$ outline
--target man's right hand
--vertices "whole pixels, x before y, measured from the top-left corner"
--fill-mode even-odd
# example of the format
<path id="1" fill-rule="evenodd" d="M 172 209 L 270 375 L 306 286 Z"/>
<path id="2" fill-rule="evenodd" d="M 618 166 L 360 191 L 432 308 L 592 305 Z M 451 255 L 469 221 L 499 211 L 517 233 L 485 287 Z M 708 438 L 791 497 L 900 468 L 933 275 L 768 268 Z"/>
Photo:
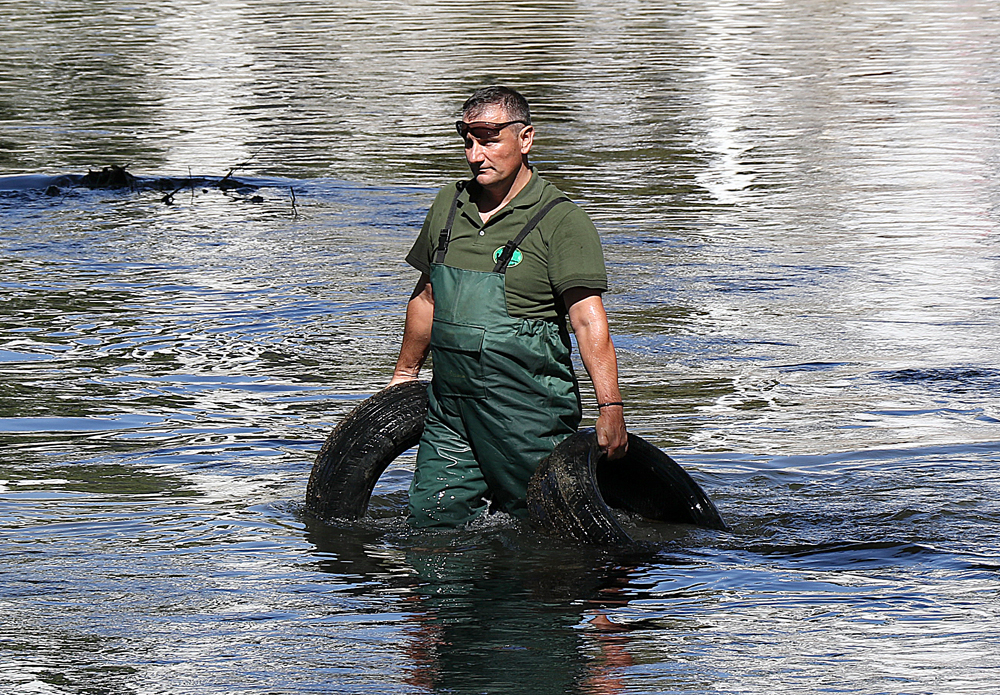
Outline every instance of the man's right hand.
<path id="1" fill-rule="evenodd" d="M 395 373 L 387 386 L 390 387 L 398 384 L 418 380 L 418 374 L 402 373 Z"/>

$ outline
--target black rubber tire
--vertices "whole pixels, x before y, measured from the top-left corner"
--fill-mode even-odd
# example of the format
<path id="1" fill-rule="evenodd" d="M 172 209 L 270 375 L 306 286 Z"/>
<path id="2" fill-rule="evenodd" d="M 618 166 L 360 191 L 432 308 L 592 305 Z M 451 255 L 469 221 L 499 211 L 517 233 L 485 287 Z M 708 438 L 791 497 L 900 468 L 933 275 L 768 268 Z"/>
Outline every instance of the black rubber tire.
<path id="1" fill-rule="evenodd" d="M 711 500 L 691 477 L 666 454 L 634 434 L 629 434 L 629 448 L 625 458 L 609 463 L 597 443 L 596 432 L 588 428 L 568 437 L 544 459 L 528 485 L 527 500 L 530 520 L 535 527 L 562 538 L 603 545 L 630 545 L 634 541 L 617 520 L 610 506 L 657 521 L 688 524 L 723 530 L 727 528 Z M 389 464 L 404 451 L 418 444 L 427 414 L 427 383 L 413 381 L 386 388 L 363 401 L 331 432 L 315 461 L 306 490 L 305 509 L 321 519 L 359 520 L 365 514 L 374 486 Z"/>
<path id="2" fill-rule="evenodd" d="M 333 518 L 355 520 L 364 516 L 374 487 L 387 466 L 404 451 L 416 445 L 424 428 L 428 399 L 426 382 L 410 381 L 383 389 L 361 403 L 331 432 L 314 463 L 306 491 L 305 506 L 310 513 L 323 519 Z"/>
<path id="3" fill-rule="evenodd" d="M 526 500 L 531 524 L 550 534 L 562 538 L 603 545 L 628 545 L 634 541 L 616 520 L 600 492 L 596 478 L 597 463 L 595 453 L 600 454 L 594 430 L 582 430 L 564 440 L 544 459 L 529 481 Z"/>
<path id="4" fill-rule="evenodd" d="M 597 443 L 596 431 L 586 428 L 564 440 L 541 464 L 529 483 L 527 502 L 531 523 L 550 534 L 587 543 L 606 545 L 627 545 L 635 542 L 612 514 L 610 506 L 657 521 L 688 524 L 721 530 L 728 529 L 716 507 L 696 482 L 666 454 L 636 435 L 629 434 L 628 452 L 624 458 L 609 463 Z"/>

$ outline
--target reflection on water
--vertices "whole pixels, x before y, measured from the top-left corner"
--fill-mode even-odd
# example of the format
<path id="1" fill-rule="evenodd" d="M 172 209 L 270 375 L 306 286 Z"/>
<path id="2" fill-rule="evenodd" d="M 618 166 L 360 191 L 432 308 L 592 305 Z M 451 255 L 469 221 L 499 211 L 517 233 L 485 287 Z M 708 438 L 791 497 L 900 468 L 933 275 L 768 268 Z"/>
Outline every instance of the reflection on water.
<path id="1" fill-rule="evenodd" d="M 413 538 L 390 546 L 375 531 L 355 527 L 342 529 L 319 526 L 307 535 L 321 553 L 329 554 L 321 563 L 322 570 L 338 576 L 358 576 L 378 580 L 353 587 L 349 591 L 361 596 L 378 589 L 399 592 L 405 612 L 400 648 L 411 666 L 405 682 L 418 688 L 448 692 L 524 692 L 525 688 L 542 693 L 601 692 L 611 674 L 606 663 L 580 651 L 586 645 L 604 645 L 592 637 L 627 632 L 630 628 L 609 622 L 606 609 L 628 604 L 620 595 L 631 568 L 615 558 L 594 552 L 581 553 L 578 548 L 544 546 L 503 526 L 483 526 L 478 537 L 457 539 L 446 534 Z M 619 657 L 613 647 L 599 650 L 609 660 Z M 559 574 L 552 573 L 553 563 L 559 567 Z"/>
<path id="2" fill-rule="evenodd" d="M 16 693 L 365 693 L 912 692 L 995 693 L 998 684 L 996 451 L 1000 448 L 998 251 L 998 20 L 991 2 L 681 2 L 504 1 L 482 8 L 450 0 L 317 2 L 29 3 L 0 4 L 0 247 L 0 525 L 1 691 Z M 312 458 L 335 421 L 388 380 L 414 275 L 401 261 L 438 185 L 466 174 L 451 122 L 471 89 L 497 80 L 522 87 L 533 103 L 539 135 L 535 164 L 590 212 L 602 232 L 614 286 L 608 297 L 631 429 L 669 451 L 707 489 L 734 531 L 723 534 L 622 520 L 653 547 L 637 557 L 565 547 L 502 520 L 459 533 L 414 535 L 401 524 L 413 452 L 387 469 L 361 524 L 322 524 L 302 517 L 299 507 Z M 22 176 L 81 174 L 113 162 L 139 176 L 200 178 L 164 204 L 162 191 L 45 190 Z M 211 186 L 232 170 L 253 192 Z"/>

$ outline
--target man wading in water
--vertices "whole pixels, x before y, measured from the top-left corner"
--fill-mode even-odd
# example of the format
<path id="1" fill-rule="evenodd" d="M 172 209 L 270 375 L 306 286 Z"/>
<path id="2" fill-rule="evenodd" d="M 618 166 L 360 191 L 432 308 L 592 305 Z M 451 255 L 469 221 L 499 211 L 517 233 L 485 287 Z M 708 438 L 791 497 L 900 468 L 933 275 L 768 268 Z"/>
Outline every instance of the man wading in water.
<path id="1" fill-rule="evenodd" d="M 459 527 L 491 508 L 524 519 L 526 487 L 533 472 L 558 443 L 577 430 L 581 417 L 581 399 L 572 366 L 566 316 L 574 329 L 584 365 L 594 384 L 599 412 L 596 426 L 599 443 L 613 460 L 625 454 L 627 435 L 618 383 L 616 358 L 601 294 L 608 286 L 599 235 L 586 213 L 533 171 L 527 160 L 535 138 L 526 99 L 505 87 L 479 89 L 463 106 L 463 119 L 456 124 L 474 178 L 445 187 L 436 198 L 406 261 L 422 273 L 408 303 L 401 350 L 390 385 L 416 379 L 429 350 L 434 355 L 428 412 L 409 495 L 409 523 L 415 527 Z"/>

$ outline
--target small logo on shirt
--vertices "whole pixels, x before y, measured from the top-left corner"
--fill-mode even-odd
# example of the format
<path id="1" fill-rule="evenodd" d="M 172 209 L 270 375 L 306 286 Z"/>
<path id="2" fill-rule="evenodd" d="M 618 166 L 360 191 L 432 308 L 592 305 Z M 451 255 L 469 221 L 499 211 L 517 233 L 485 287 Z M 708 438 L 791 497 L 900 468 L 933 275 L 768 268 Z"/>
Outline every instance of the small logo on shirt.
<path id="1" fill-rule="evenodd" d="M 507 265 L 508 268 L 516 266 L 522 262 L 523 256 L 519 249 L 515 249 L 511 258 Z M 504 249 L 504 247 L 498 247 L 493 254 L 493 262 L 496 263 Z"/>

